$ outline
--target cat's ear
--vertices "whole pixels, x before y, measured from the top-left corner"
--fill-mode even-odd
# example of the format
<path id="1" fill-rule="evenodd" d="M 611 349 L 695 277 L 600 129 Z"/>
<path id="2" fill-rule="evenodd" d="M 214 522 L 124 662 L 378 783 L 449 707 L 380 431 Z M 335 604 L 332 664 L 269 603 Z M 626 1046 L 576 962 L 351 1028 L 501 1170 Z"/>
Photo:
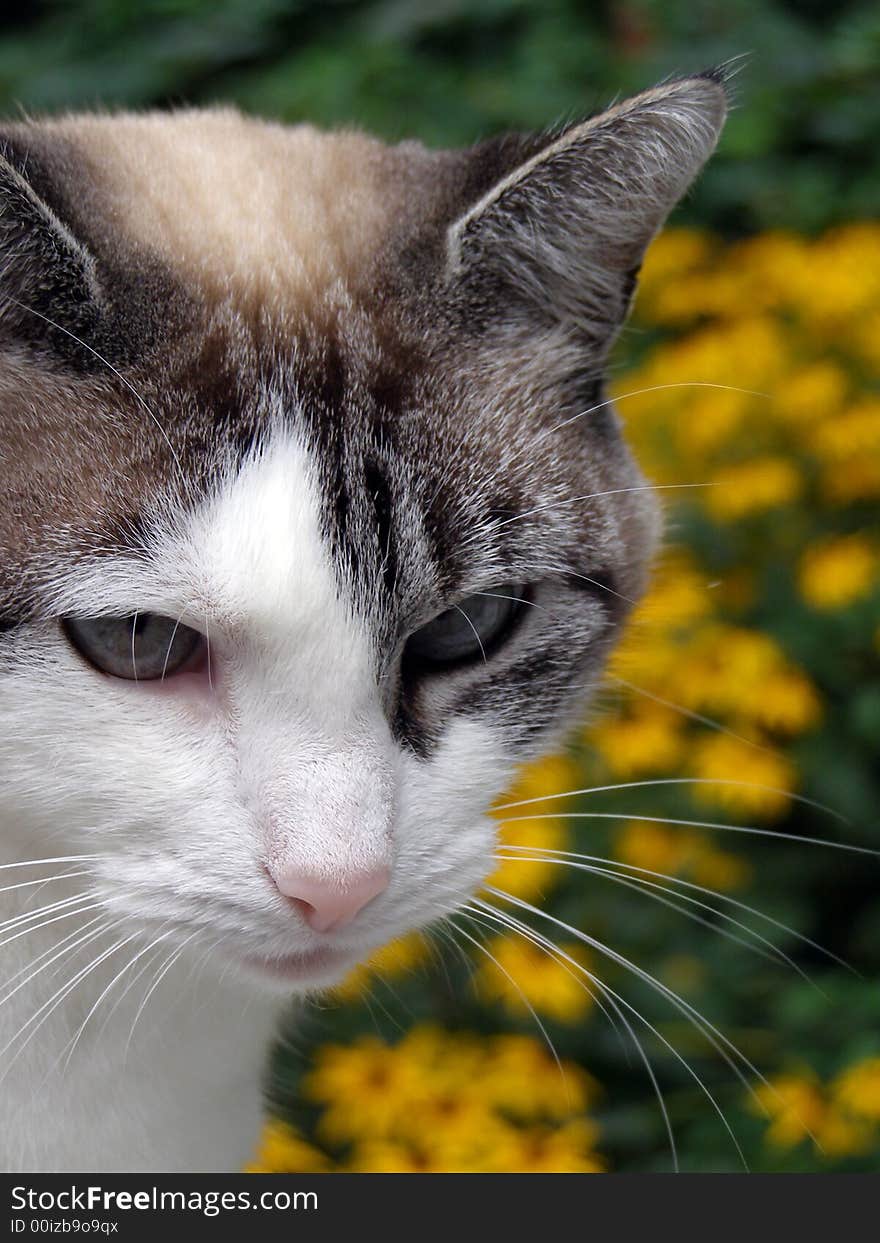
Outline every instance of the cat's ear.
<path id="1" fill-rule="evenodd" d="M 7 148 L 0 157 L 0 335 L 32 342 L 46 342 L 64 350 L 64 342 L 73 340 L 67 334 L 83 335 L 92 329 L 99 315 L 102 299 L 93 258 L 28 180 L 26 159 L 17 161 Z"/>
<path id="2" fill-rule="evenodd" d="M 705 75 L 666 83 L 616 105 L 588 121 L 570 126 L 502 178 L 451 226 L 447 239 L 447 277 L 469 302 L 480 304 L 482 318 L 537 317 L 584 331 L 598 344 L 610 340 L 624 318 L 645 249 L 715 147 L 727 109 L 722 73 L 710 72 Z"/>

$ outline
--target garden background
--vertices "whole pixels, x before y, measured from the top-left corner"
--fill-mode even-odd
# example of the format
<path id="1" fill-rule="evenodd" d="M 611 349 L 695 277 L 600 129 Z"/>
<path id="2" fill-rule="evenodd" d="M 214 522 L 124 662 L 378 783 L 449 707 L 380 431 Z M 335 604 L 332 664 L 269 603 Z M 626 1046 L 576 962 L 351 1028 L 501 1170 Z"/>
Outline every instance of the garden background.
<path id="1" fill-rule="evenodd" d="M 360 124 L 392 139 L 416 136 L 431 144 L 462 144 L 506 128 L 539 127 L 582 114 L 665 77 L 747 54 L 736 80 L 737 103 L 716 158 L 646 262 L 635 318 L 618 346 L 613 385 L 634 446 L 657 483 L 709 483 L 669 507 L 669 539 L 650 598 L 640 607 L 592 720 L 566 753 L 531 767 L 505 802 L 540 799 L 498 814 L 506 857 L 492 883 L 614 949 L 615 958 L 526 911 L 528 922 L 563 948 L 555 957 L 489 923 L 395 945 L 327 1002 L 309 1007 L 273 1060 L 274 1112 L 254 1169 L 664 1170 L 674 1164 L 662 1109 L 628 1024 L 653 1068 L 685 1170 L 738 1169 L 737 1142 L 751 1169 L 854 1170 L 880 1167 L 880 858 L 815 842 L 880 849 L 880 223 L 880 8 L 871 0 L 639 0 L 580 3 L 575 0 L 301 0 L 93 0 L 41 2 L 6 18 L 0 42 L 0 94 L 6 111 L 224 101 L 282 119 Z M 635 782 L 630 788 L 553 799 L 560 791 Z M 590 997 L 583 972 L 599 974 L 611 991 Z M 554 850 L 591 856 L 575 870 Z"/>

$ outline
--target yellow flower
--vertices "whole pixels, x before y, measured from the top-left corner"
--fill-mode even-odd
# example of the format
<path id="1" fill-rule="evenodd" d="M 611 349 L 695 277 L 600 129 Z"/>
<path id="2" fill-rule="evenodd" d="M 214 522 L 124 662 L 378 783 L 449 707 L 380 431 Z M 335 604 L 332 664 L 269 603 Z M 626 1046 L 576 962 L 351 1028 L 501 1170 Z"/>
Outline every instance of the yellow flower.
<path id="1" fill-rule="evenodd" d="M 597 1128 L 591 1123 L 582 1119 L 576 1119 L 556 1129 L 534 1128 L 517 1133 L 515 1150 L 508 1159 L 507 1171 L 522 1173 L 602 1173 L 606 1168 L 604 1161 L 593 1150 L 597 1135 Z"/>
<path id="2" fill-rule="evenodd" d="M 334 998 L 341 1001 L 354 1001 L 368 993 L 374 976 L 393 978 L 406 974 L 423 964 L 428 954 L 428 943 L 422 933 L 413 933 L 394 941 L 374 953 L 367 962 L 356 967 L 333 991 Z"/>
<path id="3" fill-rule="evenodd" d="M 880 399 L 867 399 L 823 423 L 814 429 L 808 443 L 810 449 L 820 459 L 835 462 L 857 459 L 861 456 L 876 460 L 880 457 Z"/>
<path id="4" fill-rule="evenodd" d="M 791 761 L 779 753 L 752 747 L 745 742 L 723 734 L 716 734 L 700 739 L 693 749 L 693 774 L 709 783 L 694 785 L 693 790 L 694 798 L 720 806 L 734 813 L 772 818 L 784 812 L 789 803 L 788 792 L 794 788 L 797 773 Z"/>
<path id="5" fill-rule="evenodd" d="M 689 875 L 695 883 L 717 892 L 728 892 L 742 888 L 750 882 L 752 875 L 752 868 L 747 860 L 730 852 L 716 849 L 704 841 L 694 853 L 688 869 Z"/>
<path id="6" fill-rule="evenodd" d="M 537 1127 L 521 1130 L 496 1117 L 488 1117 L 480 1129 L 453 1135 L 435 1131 L 411 1140 L 368 1140 L 356 1146 L 348 1168 L 360 1172 L 434 1173 L 439 1172 L 527 1173 L 558 1172 L 594 1173 L 604 1171 L 604 1161 L 592 1150 L 596 1137 L 596 1127 L 586 1120 L 574 1120 L 558 1128 Z"/>
<path id="7" fill-rule="evenodd" d="M 623 716 L 605 721 L 591 728 L 587 736 L 589 742 L 600 754 L 612 776 L 624 778 L 661 772 L 667 773 L 678 765 L 685 751 L 685 740 L 683 734 L 684 720 L 671 709 L 648 701 L 640 700 Z"/>
<path id="8" fill-rule="evenodd" d="M 700 620 L 712 612 L 713 604 L 705 575 L 683 555 L 669 556 L 658 569 L 650 589 L 638 607 L 634 616 L 641 625 L 666 629 L 678 629 Z"/>
<path id="9" fill-rule="evenodd" d="M 755 1090 L 758 1102 L 770 1119 L 767 1135 L 768 1143 L 785 1148 L 793 1147 L 810 1137 L 819 1153 L 828 1158 L 838 1158 L 863 1153 L 871 1147 L 874 1139 L 874 1127 L 870 1124 L 880 1118 L 880 1113 L 858 1116 L 858 1110 L 850 1110 L 851 1099 L 864 1100 L 861 1084 L 868 1086 L 867 1098 L 871 1103 L 873 1093 L 878 1092 L 876 1104 L 880 1105 L 880 1072 L 870 1067 L 872 1061 L 880 1065 L 880 1059 L 873 1060 L 851 1068 L 838 1077 L 833 1086 L 831 1099 L 810 1071 L 778 1076 Z"/>
<path id="10" fill-rule="evenodd" d="M 707 623 L 682 647 L 676 669 L 667 679 L 666 695 L 686 709 L 724 718 L 734 717 L 741 733 L 758 709 L 758 701 L 769 676 L 791 669 L 782 651 L 769 635 L 737 626 Z M 649 684 L 649 689 L 662 693 L 662 687 Z"/>
<path id="11" fill-rule="evenodd" d="M 638 610 L 629 623 L 629 627 L 621 643 L 613 654 L 609 666 L 609 674 L 643 688 L 648 689 L 674 685 L 683 659 L 683 638 L 674 625 L 668 627 L 652 625 L 650 619 L 644 620 Z"/>
<path id="12" fill-rule="evenodd" d="M 825 1103 L 820 1086 L 812 1075 L 805 1073 L 779 1075 L 756 1087 L 755 1096 L 758 1105 L 764 1111 L 770 1122 L 767 1132 L 767 1141 L 774 1146 L 784 1148 L 794 1147 L 808 1137 L 816 1136 L 824 1121 L 826 1112 Z"/>
<path id="13" fill-rule="evenodd" d="M 410 1066 L 414 1074 L 426 1085 L 423 1091 L 425 1097 L 439 1089 L 445 1091 L 451 1087 L 458 1089 L 469 1085 L 480 1071 L 486 1056 L 486 1048 L 477 1037 L 467 1034 L 450 1034 L 431 1024 L 422 1024 L 412 1028 L 395 1047 L 394 1052 L 399 1062 Z"/>
<path id="14" fill-rule="evenodd" d="M 808 426 L 820 420 L 836 418 L 845 400 L 849 382 L 844 372 L 835 364 L 826 359 L 799 367 L 773 396 L 772 412 L 788 424 Z"/>
<path id="15" fill-rule="evenodd" d="M 628 823 L 617 833 L 614 846 L 614 856 L 622 862 L 649 872 L 671 875 L 678 874 L 686 857 L 686 849 L 683 849 L 681 837 L 670 827 L 649 822 L 632 821 Z"/>
<path id="16" fill-rule="evenodd" d="M 821 288 L 822 298 L 808 297 L 804 298 L 804 315 L 824 334 L 838 330 L 848 331 L 851 324 L 857 322 L 864 310 L 880 299 L 880 230 L 866 223 L 852 225 L 830 232 L 811 245 L 808 265 L 802 276 L 813 290 Z"/>
<path id="17" fill-rule="evenodd" d="M 508 1034 L 496 1037 L 489 1042 L 485 1062 L 475 1086 L 477 1091 L 492 1107 L 523 1119 L 543 1118 L 565 1118 L 585 1110 L 598 1095 L 598 1085 L 579 1065 L 564 1059 L 560 1067 L 542 1042 L 531 1036 Z"/>
<path id="18" fill-rule="evenodd" d="M 517 1133 L 515 1128 L 501 1119 L 490 1115 L 479 1117 L 478 1125 L 452 1132 L 428 1126 L 417 1136 L 382 1139 L 366 1138 L 355 1147 L 348 1168 L 356 1172 L 387 1173 L 415 1173 L 500 1172 L 514 1168 L 511 1164 L 517 1152 Z"/>
<path id="19" fill-rule="evenodd" d="M 733 442 L 741 432 L 745 418 L 758 399 L 753 395 L 733 387 L 708 387 L 689 391 L 687 416 L 679 421 L 675 443 L 677 456 L 684 462 L 701 462 Z"/>
<path id="20" fill-rule="evenodd" d="M 691 639 L 682 651 L 673 686 L 677 702 L 690 709 L 723 715 L 734 714 L 747 718 L 755 706 L 756 695 L 763 687 L 769 676 L 786 668 L 785 656 L 771 637 L 759 631 L 716 623 L 704 625 Z"/>
<path id="21" fill-rule="evenodd" d="M 704 265 L 711 253 L 711 244 L 707 234 L 685 229 L 666 230 L 652 243 L 645 257 L 639 279 L 638 304 L 640 317 L 660 322 L 670 320 L 676 323 L 681 316 L 669 302 L 669 290 L 686 274 Z M 684 318 L 691 319 L 700 311 L 691 305 L 684 307 Z"/>
<path id="22" fill-rule="evenodd" d="M 662 884 L 661 876 L 683 876 L 704 887 L 723 892 L 742 887 L 750 878 L 750 867 L 746 861 L 734 855 L 716 848 L 704 834 L 679 827 L 647 822 L 631 821 L 620 830 L 615 841 L 615 857 L 622 862 L 650 873 L 657 873 L 658 877 L 644 876 L 645 881 Z"/>
<path id="23" fill-rule="evenodd" d="M 675 669 L 641 683 L 644 688 L 686 708 L 734 724 L 737 732 L 754 733 L 754 725 L 764 730 L 795 734 L 814 726 L 820 717 L 819 699 L 810 681 L 802 671 L 792 664 L 770 636 L 759 631 L 715 623 L 707 623 L 683 642 Z M 674 758 L 663 749 L 662 754 L 668 770 Z M 605 753 L 599 734 L 600 749 Z"/>
<path id="24" fill-rule="evenodd" d="M 347 1167 L 351 1171 L 358 1173 L 427 1173 L 468 1172 L 460 1168 L 452 1168 L 437 1154 L 428 1153 L 423 1149 L 417 1149 L 403 1141 L 384 1139 L 367 1139 L 355 1147 Z"/>
<path id="25" fill-rule="evenodd" d="M 705 507 L 712 516 L 723 521 L 735 521 L 771 508 L 792 503 L 800 494 L 802 486 L 800 474 L 791 460 L 779 457 L 764 457 L 718 469 L 713 480 L 713 487 L 707 490 L 704 500 Z"/>
<path id="26" fill-rule="evenodd" d="M 799 306 L 801 292 L 810 277 L 810 243 L 795 234 L 778 231 L 768 231 L 728 249 L 725 258 L 726 264 L 743 272 L 748 282 L 748 293 L 757 298 L 762 306 Z M 751 308 L 748 296 L 741 305 L 745 308 Z"/>
<path id="27" fill-rule="evenodd" d="M 843 1071 L 832 1084 L 832 1090 L 837 1102 L 852 1114 L 876 1122 L 880 1122 L 880 1057 L 873 1057 L 859 1062 Z"/>
<path id="28" fill-rule="evenodd" d="M 837 1158 L 860 1154 L 870 1149 L 874 1140 L 873 1128 L 862 1120 L 854 1118 L 829 1105 L 816 1132 L 816 1148 L 827 1158 Z"/>
<path id="29" fill-rule="evenodd" d="M 506 846 L 528 847 L 532 850 L 562 850 L 568 843 L 568 836 L 563 819 L 549 818 L 555 811 L 564 812 L 571 802 L 554 797 L 584 785 L 576 765 L 566 756 L 552 755 L 526 765 L 521 769 L 513 786 L 497 802 L 491 813 L 499 822 L 498 845 L 501 850 Z M 500 861 L 485 883 L 515 896 L 528 899 L 544 895 L 559 878 L 559 866 L 523 855 Z"/>
<path id="30" fill-rule="evenodd" d="M 510 819 L 499 824 L 498 845 L 501 850 L 506 846 L 515 846 L 523 849 L 510 852 L 510 857 L 500 861 L 487 879 L 486 884 L 513 896 L 529 900 L 544 896 L 561 877 L 561 869 L 558 864 L 531 857 L 525 848 L 540 851 L 565 849 L 569 841 L 567 831 L 561 820 L 542 820 L 522 815 L 518 808 L 508 813 Z"/>
<path id="31" fill-rule="evenodd" d="M 331 1046 L 318 1051 L 315 1068 L 305 1081 L 305 1095 L 326 1107 L 317 1129 L 333 1143 L 355 1142 L 346 1168 L 364 1171 L 481 1171 L 538 1168 L 578 1168 L 587 1163 L 600 1169 L 600 1160 L 592 1151 L 596 1136 L 595 1127 L 582 1117 L 575 1127 L 563 1127 L 559 1136 L 545 1129 L 522 1132 L 515 1123 L 543 1119 L 572 1120 L 595 1096 L 596 1086 L 581 1068 L 567 1061 L 560 1066 L 534 1037 L 513 1035 L 482 1039 L 445 1033 L 432 1026 L 416 1026 L 395 1047 L 366 1036 L 347 1048 Z M 258 1169 L 270 1164 L 266 1151 L 261 1151 Z M 279 1143 L 290 1144 L 289 1133 L 281 1130 Z M 274 1162 L 282 1166 L 287 1149 Z"/>
<path id="32" fill-rule="evenodd" d="M 800 733 L 814 726 L 821 716 L 821 706 L 817 693 L 808 679 L 800 670 L 790 667 L 777 670 L 764 679 L 762 688 L 757 688 L 748 708 L 751 719 L 769 731 L 791 734 Z"/>
<path id="33" fill-rule="evenodd" d="M 864 362 L 876 370 L 880 357 L 880 305 L 873 309 L 869 309 L 862 319 L 854 325 L 853 342 Z"/>
<path id="34" fill-rule="evenodd" d="M 474 979 L 479 993 L 488 1000 L 502 1003 L 515 1016 L 528 1015 L 530 1005 L 535 1011 L 564 1023 L 571 1023 L 579 1020 L 592 1004 L 589 982 L 569 963 L 557 960 L 544 950 L 519 937 L 498 937 L 486 945 L 494 960 L 481 958 Z M 579 945 L 562 943 L 559 948 L 576 962 L 586 967 L 588 962 Z"/>
<path id="35" fill-rule="evenodd" d="M 880 457 L 872 458 L 859 455 L 842 459 L 824 467 L 821 476 L 821 489 L 826 500 L 835 505 L 846 505 L 854 501 L 880 498 Z"/>
<path id="36" fill-rule="evenodd" d="M 331 1163 L 327 1155 L 303 1139 L 295 1129 L 278 1119 L 269 1119 L 264 1126 L 255 1158 L 244 1170 L 250 1173 L 304 1173 L 323 1172 L 331 1169 Z"/>
<path id="37" fill-rule="evenodd" d="M 566 755 L 553 754 L 524 765 L 517 774 L 515 783 L 497 802 L 493 814 L 503 816 L 511 808 L 520 803 L 529 804 L 532 811 L 543 813 L 558 809 L 560 805 L 555 796 L 577 788 L 579 775 L 577 765 Z"/>
<path id="38" fill-rule="evenodd" d="M 757 1098 L 770 1120 L 767 1135 L 768 1142 L 779 1147 L 792 1147 L 811 1137 L 818 1151 L 830 1159 L 863 1153 L 871 1147 L 875 1137 L 874 1124 L 880 1120 L 880 1058 L 872 1058 L 850 1067 L 834 1080 L 829 1092 L 825 1092 L 811 1071 L 804 1071 L 777 1076 L 755 1090 Z"/>
<path id="39" fill-rule="evenodd" d="M 314 1068 L 304 1078 L 302 1088 L 305 1097 L 326 1106 L 319 1127 L 319 1133 L 332 1144 L 365 1135 L 384 1135 L 391 1130 L 403 1110 L 410 1108 L 413 1100 L 424 1094 L 425 1079 L 407 1060 L 396 1055 L 394 1050 L 375 1037 L 364 1036 L 349 1046 L 328 1045 L 317 1050 Z"/>
<path id="40" fill-rule="evenodd" d="M 803 598 L 816 609 L 828 610 L 844 608 L 870 592 L 878 584 L 878 559 L 876 550 L 869 540 L 858 534 L 828 540 L 807 550 L 801 561 L 799 569 L 799 586 Z"/>

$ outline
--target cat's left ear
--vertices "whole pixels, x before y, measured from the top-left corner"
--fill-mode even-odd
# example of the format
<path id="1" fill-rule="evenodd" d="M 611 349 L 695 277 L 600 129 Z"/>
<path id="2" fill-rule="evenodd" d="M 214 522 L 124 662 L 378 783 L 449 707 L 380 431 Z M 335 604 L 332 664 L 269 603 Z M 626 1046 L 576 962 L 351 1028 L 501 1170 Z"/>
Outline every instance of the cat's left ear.
<path id="1" fill-rule="evenodd" d="M 92 256 L 36 190 L 26 175 L 28 154 L 17 155 L 5 139 L 0 146 L 0 341 L 7 336 L 34 343 L 51 344 L 63 353 L 70 353 L 76 334 L 93 336 L 104 302 Z"/>
<path id="2" fill-rule="evenodd" d="M 447 238 L 447 279 L 468 304 L 479 307 L 480 320 L 540 319 L 581 330 L 600 348 L 609 342 L 625 316 L 645 249 L 714 149 L 726 115 L 726 99 L 722 73 L 713 71 L 701 76 L 666 83 L 616 105 L 588 121 L 570 126 L 506 175 L 450 227 Z"/>

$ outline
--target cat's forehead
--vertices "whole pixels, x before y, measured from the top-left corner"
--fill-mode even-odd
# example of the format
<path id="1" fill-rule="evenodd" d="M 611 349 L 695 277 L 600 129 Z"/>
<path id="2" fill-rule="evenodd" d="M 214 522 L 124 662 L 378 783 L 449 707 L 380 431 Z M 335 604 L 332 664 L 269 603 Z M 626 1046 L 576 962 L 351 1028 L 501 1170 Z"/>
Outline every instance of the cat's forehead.
<path id="1" fill-rule="evenodd" d="M 192 511 L 268 442 L 274 419 L 288 426 L 314 465 L 323 539 L 365 592 L 406 583 L 430 564 L 447 592 L 553 573 L 565 555 L 583 571 L 628 561 L 637 590 L 651 526 L 631 464 L 597 390 L 604 360 L 626 311 L 643 249 L 713 146 L 724 114 L 724 96 L 716 76 L 708 75 L 660 87 L 554 136 L 509 134 L 460 152 L 430 152 L 416 143 L 391 147 L 356 133 L 325 134 L 248 120 L 230 110 L 62 118 L 4 126 L 0 178 L 4 215 L 4 281 L 12 292 L 0 308 L 4 358 L 0 436 L 5 492 L 0 511 L 0 614 L 26 616 L 29 583 L 49 582 L 60 563 L 140 541 L 157 506 Z"/>
<path id="2" fill-rule="evenodd" d="M 365 284 L 390 229 L 400 220 L 404 165 L 410 175 L 418 158 L 414 143 L 405 160 L 397 150 L 354 130 L 325 134 L 305 125 L 290 127 L 250 119 L 229 108 L 161 114 L 79 115 L 45 123 L 18 133 L 33 162 L 45 161 L 54 190 L 64 195 L 93 248 L 134 264 L 145 254 L 164 263 L 186 285 L 196 286 L 204 297 L 266 305 L 308 306 L 327 290 L 350 289 Z"/>

